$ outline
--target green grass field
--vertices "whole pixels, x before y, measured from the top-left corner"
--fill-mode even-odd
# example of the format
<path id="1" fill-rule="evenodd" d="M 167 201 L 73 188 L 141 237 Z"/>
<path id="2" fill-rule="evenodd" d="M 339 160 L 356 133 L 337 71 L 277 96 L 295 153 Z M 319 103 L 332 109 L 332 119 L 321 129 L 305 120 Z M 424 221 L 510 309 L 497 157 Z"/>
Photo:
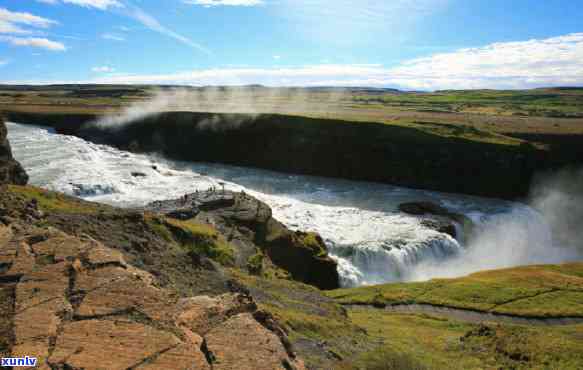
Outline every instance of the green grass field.
<path id="1" fill-rule="evenodd" d="M 583 325 L 577 325 L 561 327 L 532 327 L 509 325 L 480 325 L 465 323 L 428 315 L 404 314 L 384 314 L 378 310 L 367 310 L 349 311 L 349 317 L 353 323 L 365 329 L 368 335 L 380 345 L 374 349 L 363 353 L 339 366 L 339 369 L 360 369 L 364 370 L 387 369 L 403 370 L 426 369 L 580 369 L 583 364 Z"/>
<path id="2" fill-rule="evenodd" d="M 583 263 L 573 263 L 562 265 L 530 266 L 499 270 L 478 272 L 465 277 L 454 279 L 437 279 L 426 282 L 390 284 L 332 291 L 326 294 L 343 304 L 355 304 L 386 305 L 419 303 L 512 315 L 538 317 L 563 317 L 570 316 L 583 317 Z"/>

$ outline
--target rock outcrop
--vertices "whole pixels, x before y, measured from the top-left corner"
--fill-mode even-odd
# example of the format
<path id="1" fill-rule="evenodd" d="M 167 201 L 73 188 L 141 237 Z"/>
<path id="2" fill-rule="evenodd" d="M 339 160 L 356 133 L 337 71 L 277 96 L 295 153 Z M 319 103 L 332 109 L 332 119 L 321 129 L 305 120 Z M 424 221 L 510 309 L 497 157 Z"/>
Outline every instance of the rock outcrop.
<path id="1" fill-rule="evenodd" d="M 182 199 L 155 202 L 147 206 L 146 210 L 182 220 L 191 219 L 216 226 L 224 235 L 229 235 L 229 242 L 236 247 L 236 259 L 238 267 L 243 267 L 251 262 L 250 269 L 256 268 L 260 270 L 261 266 L 253 263 L 253 259 L 260 259 L 257 253 L 266 256 L 272 263 L 288 272 L 293 279 L 324 289 L 334 289 L 339 287 L 339 278 L 336 262 L 328 256 L 326 245 L 320 236 L 314 233 L 294 232 L 272 217 L 272 212 L 269 206 L 255 198 L 244 193 L 216 190 L 218 191 L 200 192 L 186 195 Z"/>
<path id="2" fill-rule="evenodd" d="M 88 236 L 74 237 L 53 228 L 38 228 L 16 223 L 5 225 L 0 223 L 0 286 L 11 291 L 13 302 L 8 311 L 0 313 L 3 319 L 10 318 L 12 327 L 8 349 L 12 357 L 30 356 L 37 357 L 41 369 L 256 369 L 261 370 L 284 369 L 305 369 L 303 362 L 296 356 L 284 331 L 270 315 L 258 309 L 251 297 L 243 293 L 230 293 L 214 297 L 202 296 L 182 299 L 169 291 L 158 286 L 155 277 L 149 273 L 129 265 L 119 251 L 108 248 Z"/>
<path id="3" fill-rule="evenodd" d="M 422 201 L 418 202 L 401 203 L 398 208 L 402 212 L 409 214 L 424 217 L 421 221 L 424 226 L 434 229 L 440 232 L 448 234 L 453 237 L 458 239 L 461 237 L 466 241 L 471 235 L 474 226 L 472 220 L 468 217 L 462 214 L 451 211 L 437 204 L 426 201 Z M 457 223 L 462 229 L 464 235 L 458 235 L 455 223 Z"/>
<path id="4" fill-rule="evenodd" d="M 0 184 L 12 184 L 25 185 L 28 181 L 28 176 L 20 164 L 13 159 L 11 148 L 7 138 L 7 129 L 2 117 L 0 117 Z"/>

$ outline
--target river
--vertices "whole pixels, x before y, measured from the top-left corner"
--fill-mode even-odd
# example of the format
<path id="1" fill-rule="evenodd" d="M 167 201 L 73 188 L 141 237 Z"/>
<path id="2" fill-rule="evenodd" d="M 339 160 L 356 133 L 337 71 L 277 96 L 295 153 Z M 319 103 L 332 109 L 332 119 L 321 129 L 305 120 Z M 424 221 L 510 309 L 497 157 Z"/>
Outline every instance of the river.
<path id="1" fill-rule="evenodd" d="M 188 192 L 223 186 L 230 190 L 247 192 L 271 206 L 275 217 L 292 229 L 319 232 L 326 241 L 331 254 L 338 262 L 342 285 L 346 287 L 388 282 L 424 280 L 429 278 L 457 276 L 482 269 L 561 260 L 567 257 L 557 255 L 549 258 L 546 248 L 552 243 L 549 228 L 537 212 L 522 204 L 499 200 L 411 189 L 381 184 L 285 174 L 256 169 L 216 164 L 170 161 L 156 155 L 142 155 L 125 152 L 106 146 L 94 144 L 75 137 L 56 134 L 48 128 L 8 123 L 9 138 L 16 159 L 22 163 L 29 175 L 31 184 L 77 196 L 87 200 L 123 207 L 141 206 L 152 201 L 178 197 Z M 449 236 L 423 226 L 417 218 L 398 212 L 399 203 L 420 200 L 431 201 L 468 216 L 477 224 L 477 231 L 472 243 L 465 245 Z"/>

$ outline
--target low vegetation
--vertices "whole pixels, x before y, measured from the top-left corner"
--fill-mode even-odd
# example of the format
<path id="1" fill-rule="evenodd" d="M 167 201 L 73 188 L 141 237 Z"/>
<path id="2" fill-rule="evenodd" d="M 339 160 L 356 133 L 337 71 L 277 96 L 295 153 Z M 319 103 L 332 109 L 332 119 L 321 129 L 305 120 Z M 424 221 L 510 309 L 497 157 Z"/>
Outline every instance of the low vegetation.
<path id="1" fill-rule="evenodd" d="M 376 104 L 403 109 L 416 110 L 431 112 L 460 113 L 474 113 L 525 116 L 556 117 L 582 117 L 583 89 L 558 89 L 539 89 L 527 91 L 504 91 L 484 90 L 462 91 L 440 91 L 433 93 L 401 94 L 384 94 L 377 96 L 357 95 L 353 97 L 353 101 L 360 104 Z"/>
<path id="2" fill-rule="evenodd" d="M 341 304 L 368 305 L 376 306 L 414 303 L 435 305 L 512 315 L 536 317 L 583 317 L 583 262 L 561 265 L 516 267 L 511 269 L 479 272 L 465 277 L 454 279 L 437 279 L 426 282 L 391 284 L 333 291 L 325 293 Z"/>
<path id="3" fill-rule="evenodd" d="M 532 327 L 508 325 L 464 323 L 428 315 L 402 314 L 389 314 L 376 309 L 349 310 L 349 317 L 353 323 L 365 329 L 371 340 L 379 344 L 375 349 L 365 352 L 346 362 L 340 369 L 510 369 L 578 369 L 583 362 L 583 353 L 579 349 L 583 344 L 583 325 L 559 327 Z"/>
<path id="4" fill-rule="evenodd" d="M 70 197 L 60 193 L 53 192 L 39 188 L 30 186 L 24 186 L 8 185 L 7 190 L 11 193 L 19 197 L 25 201 L 33 201 L 37 202 L 39 209 L 48 212 L 52 212 L 78 214 L 96 214 L 102 212 L 111 212 L 112 208 L 104 205 L 90 202 L 80 201 L 76 198 Z"/>
<path id="5" fill-rule="evenodd" d="M 205 256 L 225 266 L 232 266 L 235 260 L 233 249 L 222 235 L 213 226 L 200 223 L 193 220 L 184 221 L 168 218 L 154 218 L 147 216 L 148 224 L 165 240 L 178 243 L 187 253 L 193 256 Z"/>

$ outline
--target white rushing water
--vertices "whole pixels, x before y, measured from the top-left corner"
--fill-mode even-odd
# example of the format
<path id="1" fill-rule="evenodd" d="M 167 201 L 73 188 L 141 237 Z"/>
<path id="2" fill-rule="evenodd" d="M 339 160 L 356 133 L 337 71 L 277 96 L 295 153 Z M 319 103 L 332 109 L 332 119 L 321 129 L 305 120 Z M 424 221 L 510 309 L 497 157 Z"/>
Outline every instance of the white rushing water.
<path id="1" fill-rule="evenodd" d="M 551 244 L 549 230 L 536 212 L 523 205 L 497 200 L 417 190 L 380 184 L 284 174 L 261 170 L 216 164 L 173 162 L 153 155 L 136 155 L 105 146 L 90 143 L 78 138 L 56 134 L 45 128 L 8 123 L 9 135 L 15 158 L 21 162 L 30 176 L 31 184 L 81 197 L 88 200 L 126 207 L 143 205 L 152 201 L 173 198 L 224 182 L 227 189 L 238 191 L 243 190 L 272 206 L 275 217 L 293 229 L 319 232 L 326 241 L 332 255 L 338 262 L 343 287 L 394 281 L 407 281 L 459 275 L 485 268 L 491 268 L 546 261 L 545 248 Z M 478 225 L 475 241 L 465 247 L 449 236 L 425 227 L 415 218 L 398 212 L 397 207 L 401 202 L 428 200 L 465 214 L 472 218 Z M 513 225 L 512 232 L 506 228 Z"/>

